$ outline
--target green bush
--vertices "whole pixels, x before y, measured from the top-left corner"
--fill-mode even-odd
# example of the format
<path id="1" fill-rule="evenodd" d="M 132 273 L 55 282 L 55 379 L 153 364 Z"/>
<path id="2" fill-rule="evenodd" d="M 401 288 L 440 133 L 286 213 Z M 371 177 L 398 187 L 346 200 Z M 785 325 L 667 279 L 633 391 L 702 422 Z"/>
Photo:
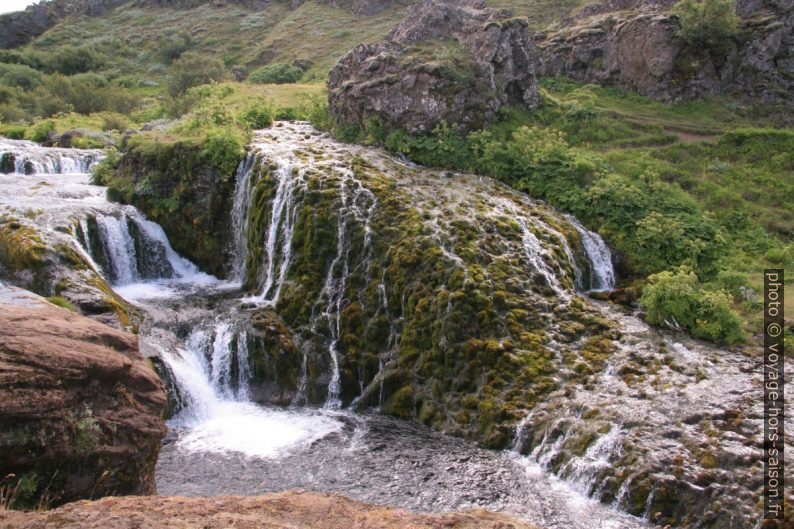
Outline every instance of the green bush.
<path id="1" fill-rule="evenodd" d="M 725 47 L 737 32 L 738 18 L 735 13 L 733 0 L 683 0 L 673 7 L 672 12 L 679 19 L 680 27 L 678 33 L 679 37 L 692 46 L 703 46 L 710 49 L 719 50 Z"/>
<path id="2" fill-rule="evenodd" d="M 204 140 L 202 154 L 213 166 L 218 168 L 222 173 L 228 175 L 233 174 L 239 162 L 245 151 L 245 147 L 250 139 L 245 134 L 234 126 L 229 126 L 212 130 L 206 136 Z"/>
<path id="3" fill-rule="evenodd" d="M 33 89 L 44 84 L 44 74 L 37 70 L 25 65 L 15 64 L 6 64 L 0 63 L 0 84 L 8 86 L 19 87 L 28 90 Z"/>
<path id="4" fill-rule="evenodd" d="M 296 83 L 301 79 L 303 72 L 300 68 L 286 63 L 273 63 L 254 70 L 248 77 L 249 81 L 262 84 L 277 84 Z"/>
<path id="5" fill-rule="evenodd" d="M 275 111 L 270 103 L 261 103 L 259 104 L 248 108 L 241 116 L 241 121 L 253 129 L 263 129 L 271 126 L 274 120 L 274 115 Z"/>
<path id="6" fill-rule="evenodd" d="M 169 93 L 173 96 L 183 95 L 189 88 L 223 80 L 226 76 L 224 64 L 219 59 L 194 52 L 186 52 L 173 62 L 170 69 Z"/>
<path id="7" fill-rule="evenodd" d="M 49 71 L 58 72 L 65 75 L 71 75 L 93 71 L 100 70 L 106 65 L 108 61 L 107 57 L 90 47 L 84 46 L 78 47 L 68 45 L 59 47 L 58 51 L 49 57 L 47 64 Z"/>
<path id="8" fill-rule="evenodd" d="M 47 141 L 49 137 L 49 135 L 55 131 L 55 124 L 51 121 L 47 120 L 40 123 L 29 129 L 26 133 L 26 139 L 41 143 Z"/>
<path id="9" fill-rule="evenodd" d="M 647 321 L 655 325 L 679 326 L 691 332 L 694 336 L 717 343 L 733 344 L 743 340 L 742 322 L 733 310 L 730 296 L 722 290 L 710 290 L 703 288 L 694 272 L 689 268 L 683 267 L 673 272 L 666 271 L 650 276 L 648 285 L 644 288 L 640 303 L 646 313 Z"/>
<path id="10" fill-rule="evenodd" d="M 26 130 L 25 126 L 18 125 L 4 124 L 0 124 L 0 135 L 10 139 L 24 139 Z"/>

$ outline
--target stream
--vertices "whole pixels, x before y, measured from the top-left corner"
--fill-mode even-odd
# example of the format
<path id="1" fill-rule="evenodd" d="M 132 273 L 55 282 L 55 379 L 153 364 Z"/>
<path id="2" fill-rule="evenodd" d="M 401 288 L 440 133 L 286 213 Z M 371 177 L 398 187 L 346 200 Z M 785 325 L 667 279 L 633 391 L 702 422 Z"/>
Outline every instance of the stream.
<path id="1" fill-rule="evenodd" d="M 611 413 L 608 426 L 586 452 L 555 473 L 550 472 L 564 440 L 575 436 L 568 414 L 532 450 L 524 449 L 523 426 L 533 424 L 552 405 L 540 406 L 525 418 L 510 450 L 486 450 L 471 442 L 434 431 L 414 421 L 396 419 L 377 413 L 378 407 L 345 406 L 340 398 L 339 323 L 350 260 L 348 223 L 363 227 L 362 254 L 370 252 L 370 222 L 378 200 L 332 153 L 362 154 L 364 147 L 340 147 L 303 124 L 281 124 L 281 128 L 260 132 L 253 152 L 283 161 L 278 168 L 260 280 L 255 294 L 241 289 L 246 273 L 245 237 L 250 200 L 251 172 L 257 161 L 251 156 L 240 166 L 232 216 L 236 251 L 230 279 L 223 280 L 205 274 L 173 250 L 164 231 L 135 208 L 106 201 L 105 188 L 89 184 L 91 166 L 103 157 L 100 151 L 44 148 L 29 142 L 0 139 L 0 159 L 14 171 L 0 175 L 0 211 L 14 215 L 38 230 L 49 245 L 65 244 L 77 251 L 91 269 L 103 276 L 117 293 L 144 313 L 139 336 L 142 354 L 161 358 L 176 386 L 179 411 L 168 423 L 169 430 L 156 467 L 159 495 L 206 496 L 229 494 L 252 495 L 297 488 L 342 494 L 357 500 L 425 512 L 480 508 L 507 513 L 547 529 L 628 529 L 648 527 L 648 520 L 622 513 L 624 496 L 607 497 L 601 488 L 603 470 L 619 457 L 627 406 L 648 406 L 647 413 L 660 413 L 646 396 L 638 397 L 616 374 L 636 350 L 675 356 L 679 366 L 670 376 L 684 388 L 690 376 L 719 376 L 732 381 L 735 398 L 727 394 L 725 408 L 753 396 L 752 380 L 742 375 L 755 367 L 753 361 L 737 358 L 727 363 L 711 357 L 707 365 L 692 357 L 711 354 L 703 345 L 652 332 L 637 318 L 595 301 L 591 307 L 620 324 L 623 344 L 590 393 L 551 393 L 549 402 L 581 401 L 575 416 L 589 405 L 602 406 Z M 325 164 L 341 172 L 338 252 L 331 262 L 313 328 L 327 326 L 323 354 L 327 354 L 327 394 L 323 404 L 306 405 L 299 387 L 290 407 L 263 406 L 254 402 L 248 339 L 250 311 L 277 304 L 292 257 L 292 233 L 301 205 L 297 197 L 312 163 Z M 608 247 L 572 217 L 565 217 L 579 234 L 582 248 L 574 250 L 552 224 L 523 214 L 523 204 L 491 195 L 489 207 L 517 216 L 522 253 L 564 303 L 585 291 L 614 288 L 616 280 Z M 440 212 L 424 215 L 446 259 L 453 264 L 460 259 L 445 239 L 444 218 Z M 292 158 L 291 148 L 303 139 L 325 156 L 314 161 Z M 493 185 L 463 178 L 444 187 L 451 197 L 462 193 L 465 185 Z M 569 261 L 565 267 L 553 265 L 547 241 L 555 241 L 556 254 Z M 379 153 L 371 162 L 377 166 L 402 163 Z M 386 350 L 379 361 L 381 372 L 394 358 Z M 739 460 L 748 454 L 739 439 L 734 450 Z M 660 429 L 676 423 L 678 417 L 662 417 Z M 431 202 L 418 184 L 415 200 Z M 704 385 L 702 392 L 685 398 L 710 400 Z M 678 396 L 664 396 L 666 405 L 679 406 Z M 672 441 L 649 450 L 669 451 Z M 586 268 L 580 264 L 580 253 L 590 262 Z"/>

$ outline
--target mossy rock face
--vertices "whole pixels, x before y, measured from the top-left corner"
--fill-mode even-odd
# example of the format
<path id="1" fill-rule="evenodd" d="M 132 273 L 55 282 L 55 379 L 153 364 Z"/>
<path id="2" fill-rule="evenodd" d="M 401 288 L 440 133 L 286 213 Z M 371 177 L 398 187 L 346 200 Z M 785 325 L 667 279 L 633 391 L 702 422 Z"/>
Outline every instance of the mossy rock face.
<path id="1" fill-rule="evenodd" d="M 434 427 L 477 440 L 489 447 L 506 447 L 512 442 L 517 421 L 546 393 L 558 387 L 557 373 L 563 357 L 550 343 L 563 336 L 573 354 L 593 370 L 602 369 L 612 335 L 609 323 L 574 295 L 575 268 L 586 268 L 565 245 L 579 247 L 577 231 L 556 212 L 495 184 L 465 175 L 448 176 L 408 167 L 385 156 L 317 137 L 306 124 L 283 124 L 263 134 L 253 148 L 259 163 L 251 178 L 251 205 L 247 227 L 246 290 L 268 301 L 272 308 L 255 312 L 251 322 L 263 341 L 253 360 L 256 383 L 283 396 L 291 394 L 296 401 L 319 404 L 337 396 L 343 406 L 377 407 L 392 415 L 418 419 Z M 329 394 L 335 357 L 338 364 L 338 395 Z"/>
<path id="2" fill-rule="evenodd" d="M 215 165 L 201 142 L 194 140 L 131 142 L 111 171 L 107 171 L 102 183 L 108 186 L 108 197 L 113 200 L 135 206 L 151 220 L 161 225 L 168 235 L 173 248 L 208 272 L 219 277 L 228 276 L 231 248 L 228 237 L 236 175 Z"/>
<path id="3" fill-rule="evenodd" d="M 64 231 L 54 230 L 43 230 L 29 217 L 4 214 L 0 216 L 0 279 L 45 297 L 53 298 L 55 303 L 71 309 L 116 328 L 136 332 L 141 318 L 139 312 L 116 294 L 101 275 L 96 272 L 74 245 L 74 240 L 79 239 L 78 224 L 63 228 Z"/>

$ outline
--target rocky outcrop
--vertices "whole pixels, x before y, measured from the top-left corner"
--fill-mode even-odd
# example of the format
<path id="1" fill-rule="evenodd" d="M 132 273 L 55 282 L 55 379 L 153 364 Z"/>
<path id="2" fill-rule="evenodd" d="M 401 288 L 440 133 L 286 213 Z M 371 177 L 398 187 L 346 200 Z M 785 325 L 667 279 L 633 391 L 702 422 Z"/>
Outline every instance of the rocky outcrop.
<path id="1" fill-rule="evenodd" d="M 543 64 L 541 71 L 543 75 L 564 75 L 580 81 L 627 88 L 653 98 L 665 101 L 698 98 L 721 93 L 733 93 L 767 102 L 794 102 L 794 1 L 741 0 L 737 1 L 737 12 L 741 18 L 739 35 L 721 52 L 688 46 L 677 35 L 679 22 L 669 9 L 674 2 L 662 0 L 614 0 L 586 8 L 574 19 L 565 20 L 559 28 L 538 37 L 538 48 Z"/>
<path id="2" fill-rule="evenodd" d="M 227 254 L 231 201 L 234 190 L 234 166 L 218 167 L 201 143 L 189 141 L 155 143 L 156 149 L 123 145 L 123 155 L 115 168 L 113 181 L 104 182 L 111 187 L 109 198 L 134 205 L 165 229 L 175 250 L 208 272 L 219 277 L 226 276 L 229 259 Z"/>
<path id="3" fill-rule="evenodd" d="M 142 498 L 106 498 L 92 502 L 77 502 L 52 511 L 33 513 L 0 512 L 0 524 L 9 529 L 37 529 L 56 525 L 79 529 L 107 528 L 109 520 L 113 520 L 113 529 L 131 529 L 141 527 L 156 527 L 162 529 L 202 528 L 209 529 L 260 527 L 302 529 L 335 529 L 343 527 L 362 529 L 427 529 L 452 526 L 457 529 L 538 529 L 507 516 L 483 511 L 473 511 L 451 514 L 414 514 L 402 510 L 364 504 L 339 496 L 299 491 L 291 491 L 256 497 L 231 496 L 208 498 L 152 497 Z"/>
<path id="4" fill-rule="evenodd" d="M 503 105 L 510 104 L 531 107 L 537 105 L 539 98 L 535 74 L 536 58 L 527 21 L 520 18 L 510 18 L 509 11 L 486 8 L 484 2 L 475 0 L 457 3 L 428 0 L 411 7 L 402 23 L 380 43 L 358 45 L 333 68 L 328 81 L 330 111 L 338 123 L 363 126 L 373 119 L 390 128 L 403 129 L 413 133 L 431 130 L 442 121 L 470 130 L 480 128 L 494 120 Z"/>
<path id="5" fill-rule="evenodd" d="M 121 494 L 150 494 L 155 492 L 154 469 L 161 441 L 166 431 L 161 415 L 166 396 L 157 375 L 139 354 L 136 337 L 55 306 L 28 292 L 8 286 L 0 286 L 0 452 L 0 476 L 8 476 L 3 485 L 12 487 L 4 499 L 17 507 L 57 504 L 78 499 Z"/>
<path id="6" fill-rule="evenodd" d="M 136 329 L 138 322 L 138 312 L 112 291 L 105 279 L 91 266 L 63 230 L 68 230 L 62 226 L 60 230 L 42 230 L 29 218 L 7 214 L 0 214 L 0 279 L 15 286 L 30 290 L 41 296 L 57 298 L 69 303 L 83 314 L 113 327 L 121 329 Z"/>
<path id="7" fill-rule="evenodd" d="M 128 0 L 51 0 L 29 6 L 23 11 L 0 15 L 0 48 L 12 48 L 26 43 L 45 32 L 63 18 L 79 16 L 98 16 L 115 7 L 130 1 Z"/>

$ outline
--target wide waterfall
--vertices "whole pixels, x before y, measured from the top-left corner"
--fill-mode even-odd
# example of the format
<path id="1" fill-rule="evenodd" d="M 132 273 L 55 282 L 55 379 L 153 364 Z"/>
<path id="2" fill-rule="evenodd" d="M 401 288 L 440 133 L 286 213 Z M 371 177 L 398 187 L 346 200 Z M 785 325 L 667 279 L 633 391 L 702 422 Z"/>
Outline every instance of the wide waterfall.
<path id="1" fill-rule="evenodd" d="M 357 413 L 348 407 L 392 409 L 406 349 L 418 335 L 416 315 L 436 297 L 428 325 L 438 318 L 428 343 L 441 355 L 451 355 L 465 345 L 528 354 L 505 338 L 478 345 L 467 325 L 470 299 L 482 305 L 473 322 L 501 317 L 489 307 L 512 307 L 504 328 L 520 322 L 556 329 L 550 312 L 582 311 L 577 289 L 602 288 L 614 284 L 614 273 L 606 270 L 609 258 L 594 262 L 601 239 L 553 210 L 475 176 L 442 174 L 406 165 L 383 153 L 336 143 L 303 124 L 284 124 L 260 133 L 237 173 L 232 220 L 233 267 L 229 282 L 209 277 L 175 252 L 162 229 L 133 207 L 107 202 L 104 188 L 88 184 L 87 168 L 101 156 L 91 151 L 52 152 L 23 143 L 8 142 L 14 159 L 27 160 L 20 170 L 0 177 L 0 207 L 40 232 L 49 245 L 68 244 L 120 294 L 144 313 L 140 334 L 141 351 L 160 359 L 176 413 L 168 423 L 173 435 L 163 449 L 158 469 L 158 489 L 169 494 L 255 493 L 298 487 L 342 493 L 367 501 L 384 502 L 418 510 L 486 508 L 512 513 L 544 527 L 643 528 L 643 522 L 589 499 L 542 469 L 542 449 L 534 459 L 511 452 L 484 450 L 409 422 Z M 571 483 L 597 487 L 593 471 L 610 458 L 609 440 L 620 436 L 612 430 L 568 466 Z M 274 395 L 289 408 L 260 405 Z M 537 313 L 526 310 L 532 300 L 544 306 Z M 517 278 L 498 288 L 493 286 L 515 272 Z M 414 237 L 407 247 L 397 235 Z M 46 166 L 57 154 L 63 161 Z"/>

